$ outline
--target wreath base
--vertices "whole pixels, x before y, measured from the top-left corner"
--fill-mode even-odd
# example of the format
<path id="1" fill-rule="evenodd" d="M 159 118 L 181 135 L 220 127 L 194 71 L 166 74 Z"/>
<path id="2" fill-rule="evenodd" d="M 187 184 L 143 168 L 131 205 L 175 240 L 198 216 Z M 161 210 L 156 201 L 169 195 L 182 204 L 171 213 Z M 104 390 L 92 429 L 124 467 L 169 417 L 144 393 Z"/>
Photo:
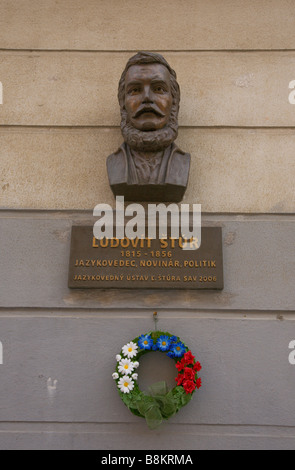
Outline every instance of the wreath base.
<path id="1" fill-rule="evenodd" d="M 176 387 L 169 391 L 166 381 L 161 381 L 154 384 L 149 387 L 149 394 L 142 392 L 134 397 L 130 397 L 127 395 L 122 395 L 122 400 L 132 413 L 140 417 L 145 418 L 147 424 L 150 429 L 154 429 L 162 424 L 163 420 L 167 420 L 177 413 L 182 406 L 186 405 L 191 400 L 192 396 L 191 394 L 186 394 L 182 386 Z M 177 403 L 181 405 L 177 407 Z"/>

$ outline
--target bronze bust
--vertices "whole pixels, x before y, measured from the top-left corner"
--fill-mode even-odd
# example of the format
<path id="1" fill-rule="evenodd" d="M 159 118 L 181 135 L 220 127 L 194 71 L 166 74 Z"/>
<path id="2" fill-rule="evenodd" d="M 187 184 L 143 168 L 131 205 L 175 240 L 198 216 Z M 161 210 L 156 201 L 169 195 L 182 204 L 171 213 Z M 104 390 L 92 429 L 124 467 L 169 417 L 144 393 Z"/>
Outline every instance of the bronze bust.
<path id="1" fill-rule="evenodd" d="M 110 186 L 115 196 L 123 196 L 128 201 L 143 201 L 180 202 L 185 192 L 188 180 L 190 163 L 190 155 L 179 149 L 174 142 L 178 133 L 178 115 L 180 96 L 180 91 L 175 72 L 160 54 L 148 52 L 139 52 L 128 60 L 119 82 L 118 95 L 121 114 L 121 130 L 124 142 L 117 151 L 107 158 L 107 168 Z"/>

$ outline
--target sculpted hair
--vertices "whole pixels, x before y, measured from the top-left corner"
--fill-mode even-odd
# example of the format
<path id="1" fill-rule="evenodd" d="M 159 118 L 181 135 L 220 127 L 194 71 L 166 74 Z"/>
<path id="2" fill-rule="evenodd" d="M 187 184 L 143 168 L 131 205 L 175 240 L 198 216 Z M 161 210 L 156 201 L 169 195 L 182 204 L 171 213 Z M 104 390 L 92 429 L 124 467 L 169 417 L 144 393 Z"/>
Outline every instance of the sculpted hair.
<path id="1" fill-rule="evenodd" d="M 150 52 L 139 52 L 129 59 L 121 76 L 118 88 L 118 97 L 121 115 L 121 130 L 125 141 L 134 149 L 150 151 L 155 151 L 167 147 L 176 139 L 178 132 L 178 116 L 180 97 L 180 90 L 175 71 L 170 66 L 163 56 L 159 54 Z M 148 132 L 140 131 L 132 127 L 132 126 L 128 121 L 127 113 L 125 109 L 125 79 L 127 71 L 131 65 L 152 64 L 155 63 L 161 64 L 167 68 L 170 74 L 170 79 L 172 100 L 172 104 L 169 122 L 165 128 L 156 131 Z"/>

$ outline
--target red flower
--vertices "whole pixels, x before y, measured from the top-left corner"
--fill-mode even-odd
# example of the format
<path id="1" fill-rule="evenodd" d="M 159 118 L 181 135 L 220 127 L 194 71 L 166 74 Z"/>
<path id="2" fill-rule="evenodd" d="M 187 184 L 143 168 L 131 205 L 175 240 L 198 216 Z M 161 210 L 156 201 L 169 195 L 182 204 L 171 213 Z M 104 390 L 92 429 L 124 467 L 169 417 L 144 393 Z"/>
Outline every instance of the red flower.
<path id="1" fill-rule="evenodd" d="M 187 393 L 191 393 L 195 390 L 196 386 L 196 383 L 192 382 L 194 381 L 189 380 L 185 380 L 182 385 L 183 385 L 183 387 L 186 393 L 189 394 Z"/>
<path id="2" fill-rule="evenodd" d="M 189 380 L 194 381 L 195 379 L 195 372 L 192 368 L 188 367 L 185 367 L 184 372 L 184 378 L 185 380 Z"/>
<path id="3" fill-rule="evenodd" d="M 177 370 L 180 371 L 185 367 L 185 362 L 183 358 L 182 360 L 177 362 L 176 365 Z"/>
<path id="4" fill-rule="evenodd" d="M 194 370 L 198 372 L 202 369 L 202 367 L 200 363 L 200 362 L 197 361 L 194 365 L 193 367 L 193 371 Z"/>
<path id="5" fill-rule="evenodd" d="M 201 378 L 198 378 L 196 382 L 196 386 L 198 390 L 201 386 L 202 384 Z"/>
<path id="6" fill-rule="evenodd" d="M 189 351 L 184 354 L 183 358 L 186 364 L 193 364 L 193 363 L 195 356 L 192 355 L 191 351 Z"/>
<path id="7" fill-rule="evenodd" d="M 184 377 L 184 375 L 182 374 L 178 374 L 178 375 L 175 379 L 177 382 L 177 386 L 181 385 L 183 381 Z"/>

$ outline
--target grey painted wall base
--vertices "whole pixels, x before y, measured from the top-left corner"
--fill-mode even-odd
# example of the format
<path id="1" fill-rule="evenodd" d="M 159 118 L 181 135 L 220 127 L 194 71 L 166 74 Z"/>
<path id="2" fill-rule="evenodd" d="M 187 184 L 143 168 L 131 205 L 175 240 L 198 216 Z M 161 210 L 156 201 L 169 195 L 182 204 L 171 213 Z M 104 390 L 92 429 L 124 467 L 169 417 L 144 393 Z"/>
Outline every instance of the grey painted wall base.
<path id="1" fill-rule="evenodd" d="M 0 428 L 1 449 L 12 450 L 16 449 L 33 450 L 37 449 L 44 450 L 105 450 L 107 455 L 110 450 L 171 450 L 171 454 L 178 450 L 253 450 L 295 450 L 295 438 L 294 429 L 285 429 L 269 426 L 244 426 L 194 425 L 196 426 L 166 424 L 159 431 L 151 431 L 134 424 L 130 425 L 126 423 L 113 425 L 104 423 L 92 425 L 84 424 L 79 425 L 52 423 L 48 425 L 31 423 L 17 423 L 10 425 L 5 423 Z"/>
<path id="2" fill-rule="evenodd" d="M 90 213 L 22 212 L 3 211 L 0 216 L 1 281 L 0 290 L 0 340 L 3 346 L 3 362 L 0 366 L 1 381 L 0 400 L 0 449 L 48 449 L 231 449 L 290 449 L 295 447 L 295 367 L 288 362 L 290 340 L 295 340 L 295 298 L 294 283 L 295 275 L 294 228 L 295 216 L 254 216 L 216 215 L 204 216 L 204 223 L 223 225 L 225 290 L 221 293 L 182 291 L 163 292 L 147 291 L 90 291 L 73 292 L 67 288 L 67 275 L 71 225 L 91 221 Z M 204 384 L 189 404 L 157 431 L 150 431 L 143 420 L 132 415 L 121 402 L 111 375 L 115 366 L 115 356 L 125 342 L 154 328 L 152 312 L 158 310 L 159 319 L 158 328 L 179 335 L 191 348 L 204 367 L 200 374 Z"/>
<path id="3" fill-rule="evenodd" d="M 81 290 L 77 291 L 68 289 L 67 284 L 71 228 L 73 224 L 93 224 L 95 220 L 89 213 L 57 212 L 19 212 L 3 211 L 0 215 L 0 236 L 2 281 L 0 285 L 1 306 L 5 307 L 80 308 L 101 308 L 105 309 L 138 308 L 150 309 L 157 308 L 190 309 L 203 308 L 207 309 L 254 310 L 283 310 L 294 311 L 295 299 L 294 279 L 295 275 L 295 215 L 278 216 L 207 215 L 202 218 L 203 224 L 223 226 L 224 260 L 224 292 L 179 291 L 175 289 L 160 293 L 156 290 L 122 291 Z"/>

